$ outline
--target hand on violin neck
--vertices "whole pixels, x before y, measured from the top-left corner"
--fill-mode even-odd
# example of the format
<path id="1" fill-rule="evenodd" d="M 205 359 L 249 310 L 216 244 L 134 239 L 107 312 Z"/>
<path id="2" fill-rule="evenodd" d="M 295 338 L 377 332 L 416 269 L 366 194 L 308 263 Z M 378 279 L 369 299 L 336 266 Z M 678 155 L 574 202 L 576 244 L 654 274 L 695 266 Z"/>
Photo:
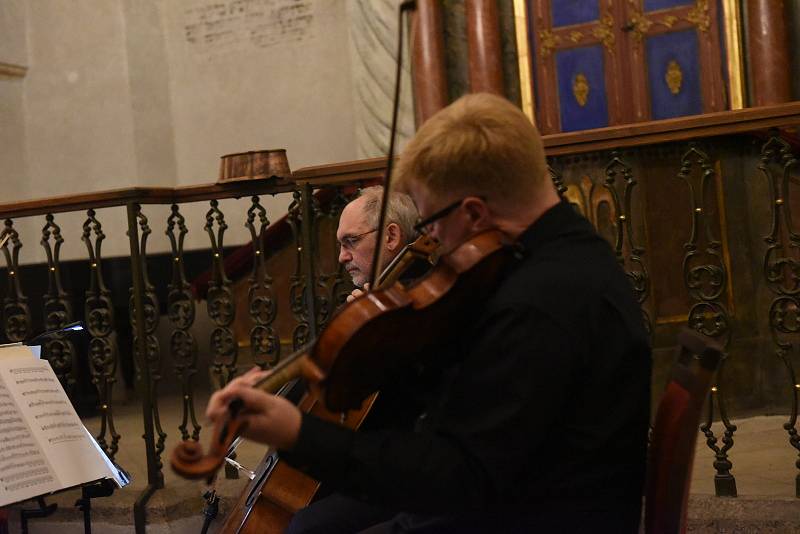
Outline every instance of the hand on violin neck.
<path id="1" fill-rule="evenodd" d="M 206 411 L 206 417 L 214 423 L 230 415 L 229 405 L 238 398 L 242 403 L 236 417 L 246 425 L 242 435 L 246 438 L 286 450 L 292 448 L 298 438 L 302 416 L 296 406 L 284 398 L 268 394 L 252 386 L 270 373 L 256 368 L 233 380 L 226 386 L 212 395 Z"/>

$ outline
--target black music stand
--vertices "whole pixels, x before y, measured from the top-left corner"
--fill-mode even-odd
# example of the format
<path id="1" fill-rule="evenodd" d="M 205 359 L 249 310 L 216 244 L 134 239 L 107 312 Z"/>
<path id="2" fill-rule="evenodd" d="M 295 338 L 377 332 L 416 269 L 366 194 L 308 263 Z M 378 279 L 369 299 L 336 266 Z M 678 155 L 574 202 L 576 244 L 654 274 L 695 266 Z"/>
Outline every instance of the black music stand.
<path id="1" fill-rule="evenodd" d="M 91 499 L 111 496 L 117 487 L 123 487 L 130 482 L 130 476 L 120 467 L 114 463 L 119 475 L 119 482 L 108 478 L 98 480 L 32 498 L 37 502 L 38 508 L 20 509 L 20 521 L 22 534 L 28 534 L 28 523 L 30 519 L 50 517 L 58 508 L 57 503 L 46 504 L 45 497 L 80 487 L 82 496 L 76 500 L 75 505 L 83 514 L 84 530 L 85 534 L 91 534 Z"/>

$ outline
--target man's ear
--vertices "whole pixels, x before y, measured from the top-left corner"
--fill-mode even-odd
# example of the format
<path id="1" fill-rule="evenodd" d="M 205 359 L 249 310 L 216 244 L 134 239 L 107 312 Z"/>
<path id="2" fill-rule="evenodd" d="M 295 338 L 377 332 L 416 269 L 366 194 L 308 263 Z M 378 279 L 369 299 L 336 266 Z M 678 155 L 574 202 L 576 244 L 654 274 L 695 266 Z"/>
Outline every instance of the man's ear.
<path id="1" fill-rule="evenodd" d="M 386 245 L 386 249 L 391 252 L 399 250 L 402 246 L 402 241 L 400 227 L 395 223 L 389 223 L 386 228 L 385 235 Z"/>
<path id="2" fill-rule="evenodd" d="M 479 197 L 467 197 L 463 202 L 463 206 L 468 216 L 474 230 L 482 230 L 491 227 L 491 213 L 485 201 Z"/>

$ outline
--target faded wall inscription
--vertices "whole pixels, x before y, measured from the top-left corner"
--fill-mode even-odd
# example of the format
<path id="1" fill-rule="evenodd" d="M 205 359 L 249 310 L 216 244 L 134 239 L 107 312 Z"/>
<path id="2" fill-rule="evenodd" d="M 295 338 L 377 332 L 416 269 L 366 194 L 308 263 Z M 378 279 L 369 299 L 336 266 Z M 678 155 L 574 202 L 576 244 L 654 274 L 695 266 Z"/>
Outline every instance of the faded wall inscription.
<path id="1" fill-rule="evenodd" d="M 265 48 L 284 43 L 300 41 L 311 37 L 311 31 L 314 14 L 313 0 L 232 0 L 228 1 L 205 1 L 184 10 L 184 29 L 186 42 L 199 54 L 252 47 Z"/>

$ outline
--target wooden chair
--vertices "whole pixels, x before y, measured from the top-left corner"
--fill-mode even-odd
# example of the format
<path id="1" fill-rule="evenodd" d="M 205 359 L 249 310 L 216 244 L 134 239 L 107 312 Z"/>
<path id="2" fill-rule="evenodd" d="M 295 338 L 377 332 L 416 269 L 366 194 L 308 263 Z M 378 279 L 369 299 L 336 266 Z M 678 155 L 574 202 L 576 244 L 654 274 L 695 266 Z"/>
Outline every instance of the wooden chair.
<path id="1" fill-rule="evenodd" d="M 645 534 L 676 534 L 685 532 L 687 507 L 694 454 L 702 410 L 712 379 L 722 355 L 721 348 L 708 338 L 690 330 L 685 330 L 678 335 L 679 349 L 678 358 L 665 391 L 659 403 L 650 443 L 645 498 Z"/>

